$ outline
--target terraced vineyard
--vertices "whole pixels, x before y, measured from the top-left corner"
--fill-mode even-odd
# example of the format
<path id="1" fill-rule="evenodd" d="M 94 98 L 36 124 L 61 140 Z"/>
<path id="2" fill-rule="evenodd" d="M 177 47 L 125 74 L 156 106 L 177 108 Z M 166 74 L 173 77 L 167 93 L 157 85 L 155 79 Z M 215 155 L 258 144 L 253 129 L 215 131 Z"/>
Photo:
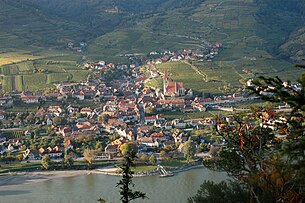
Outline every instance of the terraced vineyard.
<path id="1" fill-rule="evenodd" d="M 285 79 L 294 80 L 301 74 L 302 70 L 292 68 L 292 63 L 288 58 L 300 60 L 304 57 L 304 14 L 303 9 L 305 5 L 302 1 L 294 0 L 279 3 L 275 0 L 180 0 L 152 1 L 144 0 L 121 1 L 117 0 L 101 1 L 93 1 L 75 0 L 66 1 L 0 0 L 0 81 L 5 92 L 16 90 L 34 90 L 54 87 L 54 83 L 68 80 L 79 81 L 86 79 L 87 72 L 79 68 L 82 63 L 103 60 L 116 63 L 129 63 L 128 58 L 121 55 L 137 53 L 144 57 L 151 51 L 180 50 L 184 48 L 199 49 L 209 46 L 218 41 L 222 42 L 224 48 L 214 61 L 210 63 L 204 62 L 191 65 L 190 74 L 184 76 L 179 73 L 175 76 L 186 84 L 191 77 L 199 84 L 189 84 L 190 88 L 200 91 L 220 93 L 233 91 L 241 87 L 247 79 L 260 75 L 279 76 Z M 81 53 L 67 50 L 67 42 L 73 42 L 77 44 L 81 41 L 89 42 L 87 49 Z M 159 87 L 160 80 L 150 81 Z M 177 64 L 177 70 L 184 70 L 181 64 Z"/>
<path id="2" fill-rule="evenodd" d="M 77 64 L 74 58 L 67 61 L 63 61 L 62 58 L 58 61 L 53 61 L 50 59 L 42 59 L 30 61 L 26 61 L 0 67 L 0 72 L 2 80 L 2 88 L 5 92 L 16 91 L 33 90 L 31 91 L 42 90 L 48 88 L 54 88 L 56 84 L 57 84 L 63 81 L 84 81 L 88 75 L 88 71 L 80 68 Z"/>

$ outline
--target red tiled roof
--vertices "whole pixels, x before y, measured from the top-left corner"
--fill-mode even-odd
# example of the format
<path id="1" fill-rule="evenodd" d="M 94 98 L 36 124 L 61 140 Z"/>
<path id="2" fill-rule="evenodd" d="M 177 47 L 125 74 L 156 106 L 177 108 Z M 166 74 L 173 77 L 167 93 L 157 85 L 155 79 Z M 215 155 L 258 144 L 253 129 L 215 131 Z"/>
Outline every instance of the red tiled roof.
<path id="1" fill-rule="evenodd" d="M 161 132 L 159 133 L 155 132 L 151 134 L 150 137 L 151 138 L 157 138 L 164 137 L 163 133 Z"/>
<path id="2" fill-rule="evenodd" d="M 169 82 L 166 88 L 166 92 L 168 93 L 172 93 L 177 94 L 180 88 L 183 88 L 183 83 L 181 82 Z"/>

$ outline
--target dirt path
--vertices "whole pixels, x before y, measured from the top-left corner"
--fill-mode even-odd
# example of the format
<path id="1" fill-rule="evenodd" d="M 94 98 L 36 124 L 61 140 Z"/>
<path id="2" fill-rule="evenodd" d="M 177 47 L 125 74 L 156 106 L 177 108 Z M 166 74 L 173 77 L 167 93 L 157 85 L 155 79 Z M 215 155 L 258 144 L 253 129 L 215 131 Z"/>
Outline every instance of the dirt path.
<path id="1" fill-rule="evenodd" d="M 185 63 L 191 66 L 191 67 L 195 72 L 201 76 L 202 76 L 203 80 L 203 82 L 208 82 L 208 76 L 207 75 L 200 72 L 197 67 L 185 61 L 182 61 Z"/>

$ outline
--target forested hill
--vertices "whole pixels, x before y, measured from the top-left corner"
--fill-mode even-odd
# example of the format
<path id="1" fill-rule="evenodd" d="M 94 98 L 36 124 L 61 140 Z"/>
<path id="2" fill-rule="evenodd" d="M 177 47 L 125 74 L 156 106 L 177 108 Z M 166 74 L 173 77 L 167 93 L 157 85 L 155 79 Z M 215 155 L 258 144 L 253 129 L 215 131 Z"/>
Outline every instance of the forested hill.
<path id="1" fill-rule="evenodd" d="M 305 58 L 305 1 L 295 0 L 284 1 L 272 0 L 257 0 L 256 2 L 259 7 L 259 9 L 257 13 L 257 17 L 259 21 L 272 29 L 279 34 L 279 36 L 281 39 L 278 46 L 270 47 L 272 52 L 281 56 L 279 57 L 286 57 L 291 59 L 294 61 L 300 61 Z M 268 38 L 268 36 L 265 37 Z"/>
<path id="2" fill-rule="evenodd" d="M 0 31 L 9 35 L 13 35 L 17 40 L 29 45 L 48 46 L 61 46 L 62 42 L 83 40 L 88 41 L 93 39 L 99 36 L 125 26 L 127 21 L 136 21 L 141 20 L 142 16 L 151 13 L 159 13 L 167 10 L 181 7 L 186 5 L 189 7 L 200 4 L 203 0 L 113 0 L 0 0 Z"/>
<path id="3" fill-rule="evenodd" d="M 146 52 L 150 49 L 174 49 L 189 45 L 196 47 L 198 42 L 195 38 L 212 42 L 219 39 L 234 45 L 239 36 L 245 36 L 245 33 L 253 33 L 258 37 L 251 38 L 264 41 L 259 47 L 278 57 L 295 60 L 300 60 L 304 58 L 305 42 L 305 27 L 304 23 L 305 11 L 305 1 L 295 0 L 284 1 L 274 0 L 163 0 L 0 0 L 0 38 L 1 48 L 5 50 L 11 48 L 30 49 L 35 47 L 46 48 L 64 48 L 69 41 L 76 42 L 83 41 L 90 42 L 88 50 L 92 53 L 98 50 L 110 49 L 111 55 L 130 50 Z M 250 17 L 241 18 L 236 15 L 249 13 Z M 250 22 L 252 27 L 247 27 Z M 237 31 L 235 25 L 239 27 Z"/>

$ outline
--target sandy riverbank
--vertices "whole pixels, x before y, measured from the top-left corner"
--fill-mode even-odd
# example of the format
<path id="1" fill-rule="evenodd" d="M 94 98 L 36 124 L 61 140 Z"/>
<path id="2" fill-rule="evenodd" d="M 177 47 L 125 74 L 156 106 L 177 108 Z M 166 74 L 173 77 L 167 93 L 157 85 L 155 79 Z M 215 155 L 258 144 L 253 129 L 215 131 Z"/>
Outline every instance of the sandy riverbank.
<path id="1" fill-rule="evenodd" d="M 74 170 L 70 170 L 72 171 L 47 171 L 31 172 L 11 173 L 4 174 L 0 175 L 0 187 L 3 186 L 11 185 L 28 184 L 35 182 L 39 182 L 48 180 L 52 179 L 70 177 L 86 174 L 90 173 L 92 171 L 82 170 L 78 170 L 80 171 Z"/>
<path id="2" fill-rule="evenodd" d="M 117 169 L 115 166 L 109 166 L 103 168 L 92 170 L 77 170 L 55 171 L 49 171 L 29 172 L 13 173 L 1 174 L 0 177 L 0 189 L 2 185 L 3 186 L 15 185 L 24 184 L 29 184 L 44 181 L 53 179 L 71 177 L 81 175 L 97 174 L 110 175 L 118 176 Z M 197 168 L 204 167 L 201 165 L 196 165 L 192 166 L 179 168 L 172 170 L 169 171 L 173 173 L 178 173 L 189 170 Z M 157 172 L 148 172 L 146 173 L 138 173 L 133 175 L 136 177 L 151 176 L 155 175 L 159 175 L 159 173 Z"/>

